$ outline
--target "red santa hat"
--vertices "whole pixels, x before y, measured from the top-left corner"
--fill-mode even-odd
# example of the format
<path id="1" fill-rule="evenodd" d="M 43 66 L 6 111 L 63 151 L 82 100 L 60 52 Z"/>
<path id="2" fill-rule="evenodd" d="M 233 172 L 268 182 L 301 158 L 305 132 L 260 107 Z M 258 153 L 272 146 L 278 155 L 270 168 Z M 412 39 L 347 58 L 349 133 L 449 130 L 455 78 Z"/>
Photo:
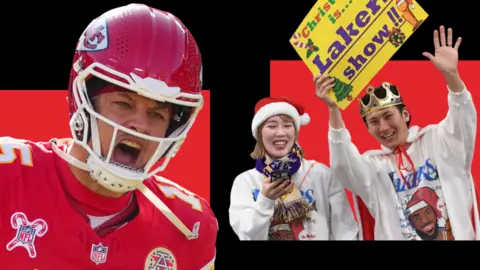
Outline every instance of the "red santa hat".
<path id="1" fill-rule="evenodd" d="M 431 206 L 437 214 L 437 218 L 441 218 L 442 214 L 438 207 L 439 198 L 435 191 L 428 187 L 422 187 L 417 190 L 412 196 L 406 207 L 406 215 L 409 216 L 418 210 L 428 206 Z"/>
<path id="2" fill-rule="evenodd" d="M 255 115 L 253 119 L 251 128 L 253 136 L 257 140 L 257 135 L 258 127 L 265 121 L 272 116 L 277 115 L 284 114 L 290 116 L 293 120 L 298 133 L 300 126 L 307 125 L 310 121 L 310 117 L 305 111 L 305 109 L 302 105 L 295 103 L 286 97 L 269 97 L 261 99 L 256 105 L 255 108 Z"/>

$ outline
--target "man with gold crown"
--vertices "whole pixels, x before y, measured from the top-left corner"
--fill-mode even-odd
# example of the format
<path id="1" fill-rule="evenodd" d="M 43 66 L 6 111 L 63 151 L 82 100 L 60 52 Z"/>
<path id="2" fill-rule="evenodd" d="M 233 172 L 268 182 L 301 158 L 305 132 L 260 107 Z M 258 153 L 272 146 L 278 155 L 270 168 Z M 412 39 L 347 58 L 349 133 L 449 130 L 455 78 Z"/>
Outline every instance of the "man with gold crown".
<path id="1" fill-rule="evenodd" d="M 381 149 L 360 154 L 343 122 L 340 110 L 327 94 L 334 84 L 334 80 L 329 78 L 327 74 L 315 77 L 316 95 L 328 105 L 330 114 L 329 131 L 330 164 L 334 180 L 337 179 L 354 194 L 357 219 L 361 228 L 360 239 L 367 240 L 479 240 L 479 228 L 478 199 L 471 171 L 476 132 L 476 111 L 471 95 L 458 73 L 458 49 L 461 42 L 461 37 L 452 45 L 452 30 L 448 28 L 448 36 L 445 35 L 445 29 L 442 25 L 439 30 L 434 31 L 435 54 L 423 53 L 442 74 L 446 82 L 449 108 L 447 115 L 440 123 L 428 126 L 420 130 L 418 126 L 410 126 L 411 116 L 396 86 L 387 82 L 376 88 L 368 87 L 366 95 L 360 99 L 360 113 L 369 131 L 381 145 Z"/>

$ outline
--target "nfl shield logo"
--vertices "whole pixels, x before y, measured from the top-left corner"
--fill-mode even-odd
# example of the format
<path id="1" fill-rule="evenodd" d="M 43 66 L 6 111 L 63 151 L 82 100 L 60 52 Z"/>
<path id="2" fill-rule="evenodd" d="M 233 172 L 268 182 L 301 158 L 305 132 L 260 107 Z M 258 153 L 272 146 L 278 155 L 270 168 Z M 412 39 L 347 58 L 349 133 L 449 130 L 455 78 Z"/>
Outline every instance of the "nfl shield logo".
<path id="1" fill-rule="evenodd" d="M 91 250 L 91 254 L 90 259 L 98 265 L 106 262 L 108 247 L 103 246 L 101 242 L 100 244 L 97 245 L 93 244 Z"/>
<path id="2" fill-rule="evenodd" d="M 33 243 L 34 237 L 35 239 L 36 230 L 34 229 L 29 225 L 20 225 L 20 227 L 17 234 L 17 239 L 24 244 L 29 244 Z"/>

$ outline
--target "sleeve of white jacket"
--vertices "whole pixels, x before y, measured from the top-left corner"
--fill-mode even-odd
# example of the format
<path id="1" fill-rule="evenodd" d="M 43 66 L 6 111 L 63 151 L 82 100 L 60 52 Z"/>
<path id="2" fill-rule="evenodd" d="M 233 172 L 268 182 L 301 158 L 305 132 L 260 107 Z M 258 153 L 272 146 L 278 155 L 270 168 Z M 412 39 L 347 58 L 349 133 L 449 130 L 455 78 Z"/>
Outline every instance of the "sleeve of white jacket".
<path id="1" fill-rule="evenodd" d="M 448 152 L 448 154 L 452 159 L 461 161 L 461 163 L 467 171 L 470 171 L 474 152 L 476 135 L 477 119 L 476 109 L 470 92 L 465 88 L 460 93 L 456 93 L 448 89 L 448 103 L 449 109 L 446 117 L 439 124 L 439 137 L 441 141 L 440 147 Z M 465 151 L 458 151 L 459 147 Z"/>
<path id="2" fill-rule="evenodd" d="M 249 176 L 245 174 L 240 174 L 235 180 L 231 192 L 229 214 L 230 225 L 241 241 L 242 240 L 267 240 L 270 223 L 273 216 L 275 201 L 265 197 L 260 191 L 255 202 L 252 191 L 245 178 Z"/>
<path id="3" fill-rule="evenodd" d="M 345 190 L 339 181 L 332 179 L 330 172 L 327 172 L 328 177 L 329 181 L 329 188 L 328 195 L 329 193 L 330 216 L 330 222 L 331 240 L 357 240 L 358 233 L 359 229 L 354 217 L 353 213 L 347 198 Z"/>
<path id="4" fill-rule="evenodd" d="M 346 128 L 336 129 L 329 127 L 329 132 L 328 136 L 330 155 L 330 165 L 333 181 L 339 181 L 344 187 L 362 198 L 368 208 L 372 208 L 375 200 L 373 199 L 371 190 L 372 180 L 376 178 L 376 169 L 374 164 L 366 157 L 361 155 L 356 147 L 351 140 L 350 134 Z"/>

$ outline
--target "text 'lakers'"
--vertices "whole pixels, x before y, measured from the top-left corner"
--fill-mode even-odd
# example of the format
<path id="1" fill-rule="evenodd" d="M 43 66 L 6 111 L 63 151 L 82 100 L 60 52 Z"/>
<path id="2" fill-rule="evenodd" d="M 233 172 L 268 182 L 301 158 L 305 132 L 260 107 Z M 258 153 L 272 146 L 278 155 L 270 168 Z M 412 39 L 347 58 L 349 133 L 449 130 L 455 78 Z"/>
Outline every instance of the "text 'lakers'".
<path id="1" fill-rule="evenodd" d="M 365 5 L 365 9 L 360 10 L 355 16 L 352 16 L 352 21 L 345 27 L 340 25 L 336 32 L 340 39 L 334 41 L 327 49 L 328 55 L 324 61 L 318 53 L 311 62 L 320 69 L 320 75 L 331 71 L 336 65 L 331 66 L 335 60 L 340 61 L 342 57 L 346 55 L 346 48 L 353 47 L 358 40 L 373 23 L 377 17 L 384 13 L 387 6 L 392 0 L 371 0 Z M 373 37 L 371 41 L 364 46 L 363 53 L 355 56 L 350 56 L 348 60 L 349 66 L 345 68 L 343 75 L 351 81 L 367 62 L 367 58 L 375 55 L 379 49 L 388 39 L 390 31 L 388 25 L 384 24 L 382 27 L 378 27 L 378 33 Z M 389 16 L 394 24 L 398 24 L 397 20 L 402 20 L 397 16 Z M 389 10 L 388 12 L 397 12 L 393 6 L 393 11 Z"/>

